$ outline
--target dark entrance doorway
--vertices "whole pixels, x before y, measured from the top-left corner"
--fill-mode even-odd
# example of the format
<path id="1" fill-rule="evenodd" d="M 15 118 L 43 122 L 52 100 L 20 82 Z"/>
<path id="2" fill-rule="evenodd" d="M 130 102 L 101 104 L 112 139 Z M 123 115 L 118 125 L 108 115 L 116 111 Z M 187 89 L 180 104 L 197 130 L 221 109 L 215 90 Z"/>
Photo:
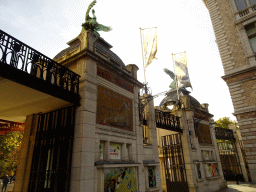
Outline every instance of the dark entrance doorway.
<path id="1" fill-rule="evenodd" d="M 184 157 L 183 154 L 181 137 L 181 133 L 176 133 L 178 134 L 167 135 L 169 136 L 163 136 L 162 139 L 163 154 L 164 166 L 166 181 L 167 188 L 167 192 L 189 192 L 185 167 Z"/>
<path id="2" fill-rule="evenodd" d="M 240 163 L 236 146 L 235 142 L 236 142 L 235 138 L 233 134 L 233 130 L 217 127 L 215 127 L 215 132 L 218 148 L 219 153 L 222 167 L 224 176 L 224 179 L 228 181 L 234 181 L 237 179 L 240 181 L 244 181 L 244 178 L 241 169 Z"/>
<path id="3" fill-rule="evenodd" d="M 71 164 L 73 143 L 75 111 L 75 107 L 69 107 L 61 109 L 55 111 L 39 115 L 34 149 L 30 176 L 28 192 L 55 192 L 59 191 L 64 192 L 68 192 L 70 184 Z"/>

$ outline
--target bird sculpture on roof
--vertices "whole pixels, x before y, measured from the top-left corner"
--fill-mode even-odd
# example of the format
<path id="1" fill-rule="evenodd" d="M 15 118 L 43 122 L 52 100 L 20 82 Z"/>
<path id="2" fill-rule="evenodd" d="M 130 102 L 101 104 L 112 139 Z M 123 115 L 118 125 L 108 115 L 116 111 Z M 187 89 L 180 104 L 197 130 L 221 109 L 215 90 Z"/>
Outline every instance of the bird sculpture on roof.
<path id="1" fill-rule="evenodd" d="M 99 31 L 103 31 L 107 32 L 112 30 L 112 28 L 108 26 L 104 26 L 104 25 L 98 23 L 97 20 L 96 16 L 95 15 L 95 10 L 91 8 L 96 4 L 96 0 L 95 0 L 88 6 L 87 11 L 85 17 L 85 23 L 82 24 L 83 28 L 86 30 L 90 30 L 90 29 L 100 36 L 101 35 L 97 32 Z M 91 9 L 92 9 L 92 13 L 93 17 L 89 17 L 91 16 L 89 14 Z"/>
<path id="2" fill-rule="evenodd" d="M 164 68 L 164 72 L 172 78 L 170 79 L 174 79 L 173 80 L 169 86 L 170 89 L 171 87 L 171 91 L 172 90 L 176 89 L 177 85 L 177 81 L 174 73 L 168 69 L 166 68 Z"/>

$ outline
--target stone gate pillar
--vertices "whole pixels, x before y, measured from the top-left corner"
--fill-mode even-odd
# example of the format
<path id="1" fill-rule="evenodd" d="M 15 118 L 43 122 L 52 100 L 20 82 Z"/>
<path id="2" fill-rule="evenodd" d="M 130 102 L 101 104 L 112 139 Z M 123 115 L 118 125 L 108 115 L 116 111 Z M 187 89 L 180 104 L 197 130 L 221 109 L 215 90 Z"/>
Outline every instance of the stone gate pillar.
<path id="1" fill-rule="evenodd" d="M 36 133 L 37 129 L 38 115 L 34 114 L 36 115 L 30 115 L 26 117 L 24 134 L 23 137 L 21 147 L 19 154 L 17 169 L 16 174 L 16 178 L 13 191 L 16 192 L 27 192 L 29 183 L 30 173 L 32 160 L 34 148 Z"/>
<path id="2" fill-rule="evenodd" d="M 190 116 L 190 114 L 186 112 L 184 108 L 182 108 L 178 110 L 176 115 L 180 117 L 180 126 L 183 131 L 182 135 L 181 133 L 181 138 L 182 142 L 183 152 L 185 164 L 187 179 L 188 184 L 190 192 L 195 192 L 197 191 L 197 187 L 195 177 L 195 169 L 193 161 L 193 157 L 192 144 L 190 133 L 190 129 L 187 116 Z"/>
<path id="3" fill-rule="evenodd" d="M 239 141 L 240 143 L 238 136 L 236 132 L 234 132 L 235 141 L 236 149 L 237 149 L 237 153 L 240 163 L 242 173 L 245 180 L 245 182 L 249 182 L 248 175 L 246 169 L 244 160 L 240 144 Z"/>
<path id="4" fill-rule="evenodd" d="M 187 180 L 189 187 L 190 192 L 197 191 L 201 192 L 210 191 L 216 191 L 226 187 L 226 182 L 224 179 L 221 165 L 218 152 L 215 135 L 211 123 L 211 117 L 214 116 L 210 114 L 208 110 L 208 104 L 200 104 L 196 99 L 188 94 L 180 97 L 180 104 L 178 104 L 173 107 L 172 113 L 180 117 L 180 125 L 183 132 L 181 135 L 182 141 L 183 151 L 185 163 L 186 168 Z"/>
<path id="5" fill-rule="evenodd" d="M 145 94 L 142 96 L 142 100 L 146 100 L 147 104 L 145 107 L 144 111 L 146 123 L 143 128 L 143 132 L 146 129 L 147 134 L 144 133 L 144 137 L 145 135 L 149 138 L 148 139 L 143 141 L 143 154 L 144 152 L 143 159 L 143 163 L 145 174 L 146 184 L 145 182 L 146 187 L 146 191 L 150 191 L 148 177 L 148 168 L 152 168 L 153 167 L 155 171 L 156 183 L 156 187 L 155 189 L 160 192 L 162 191 L 162 188 L 160 176 L 160 167 L 158 150 L 157 133 L 154 104 L 153 100 L 151 95 L 147 95 Z"/>

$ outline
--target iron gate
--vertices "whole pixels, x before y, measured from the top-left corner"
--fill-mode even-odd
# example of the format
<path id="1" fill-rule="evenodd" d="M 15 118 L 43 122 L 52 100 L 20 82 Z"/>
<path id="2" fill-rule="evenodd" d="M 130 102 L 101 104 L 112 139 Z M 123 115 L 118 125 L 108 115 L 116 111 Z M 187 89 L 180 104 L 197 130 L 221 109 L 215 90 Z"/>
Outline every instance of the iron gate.
<path id="1" fill-rule="evenodd" d="M 240 162 L 238 156 L 236 145 L 236 140 L 234 136 L 233 131 L 232 129 L 227 129 L 219 127 L 215 127 L 215 134 L 217 141 L 218 149 L 219 151 L 221 164 L 224 176 L 224 179 L 228 181 L 234 181 L 237 179 L 244 182 L 244 178 L 241 169 Z"/>
<path id="2" fill-rule="evenodd" d="M 74 129 L 75 107 L 68 107 L 62 109 L 51 112 L 44 114 L 39 115 L 37 131 L 32 162 L 31 169 L 28 192 L 55 192 L 59 191 L 64 192 L 68 192 L 70 183 L 71 164 L 73 141 Z"/>
<path id="3" fill-rule="evenodd" d="M 189 191 L 186 174 L 185 165 L 182 148 L 182 145 L 181 136 L 179 132 L 178 134 L 176 134 L 165 136 L 162 137 L 163 155 L 165 173 L 167 189 L 167 192 L 189 192 Z"/>
<path id="4" fill-rule="evenodd" d="M 240 162 L 238 158 L 236 146 L 234 141 L 229 141 L 225 140 L 224 142 L 217 142 L 220 158 L 224 176 L 224 179 L 228 181 L 235 181 L 237 176 L 239 181 L 244 181 L 244 180 L 240 165 Z"/>

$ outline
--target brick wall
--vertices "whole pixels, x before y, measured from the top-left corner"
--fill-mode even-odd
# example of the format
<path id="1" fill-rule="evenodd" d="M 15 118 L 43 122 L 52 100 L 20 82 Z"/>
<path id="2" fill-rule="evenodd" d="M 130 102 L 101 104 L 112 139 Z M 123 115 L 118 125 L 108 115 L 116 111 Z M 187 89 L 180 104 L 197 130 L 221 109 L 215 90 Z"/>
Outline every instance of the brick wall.
<path id="1" fill-rule="evenodd" d="M 237 28 L 234 23 L 235 21 L 228 0 L 205 0 L 206 4 L 209 11 L 213 26 L 216 38 L 216 42 L 218 46 L 225 74 L 229 74 L 234 69 L 242 66 L 247 64 L 247 60 L 244 53 L 242 52 L 243 48 L 238 33 Z"/>
<path id="2" fill-rule="evenodd" d="M 237 118 L 243 140 L 252 181 L 256 183 L 256 67 L 249 64 L 251 64 L 245 56 L 245 49 L 248 48 L 248 39 L 242 24 L 235 24 L 235 19 L 234 14 L 232 11 L 232 0 L 204 0 L 205 3 L 209 11 L 212 23 L 222 62 L 225 74 L 223 78 L 226 82 L 229 88 L 231 97 L 233 103 L 235 115 Z"/>

